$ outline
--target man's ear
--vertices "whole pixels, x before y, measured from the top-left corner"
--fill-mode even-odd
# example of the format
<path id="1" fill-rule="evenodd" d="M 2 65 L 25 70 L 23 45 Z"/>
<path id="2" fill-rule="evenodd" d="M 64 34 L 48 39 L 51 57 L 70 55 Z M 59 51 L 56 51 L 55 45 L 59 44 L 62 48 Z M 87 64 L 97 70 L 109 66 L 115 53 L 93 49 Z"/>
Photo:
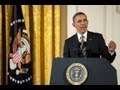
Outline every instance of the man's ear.
<path id="1" fill-rule="evenodd" d="M 75 27 L 75 23 L 74 22 L 72 23 L 73 27 Z"/>
<path id="2" fill-rule="evenodd" d="M 87 20 L 88 25 L 89 23 L 89 21 Z"/>

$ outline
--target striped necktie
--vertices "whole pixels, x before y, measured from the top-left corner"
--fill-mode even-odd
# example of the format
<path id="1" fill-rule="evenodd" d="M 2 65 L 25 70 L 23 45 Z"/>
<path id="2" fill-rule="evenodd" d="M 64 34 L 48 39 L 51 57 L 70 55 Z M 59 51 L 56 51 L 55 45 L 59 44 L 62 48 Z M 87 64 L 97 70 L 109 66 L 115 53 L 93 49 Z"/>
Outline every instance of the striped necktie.
<path id="1" fill-rule="evenodd" d="M 83 50 L 84 48 L 84 36 L 81 36 L 80 38 L 81 42 L 80 49 Z"/>
<path id="2" fill-rule="evenodd" d="M 82 36 L 79 38 L 81 39 L 81 43 L 80 48 L 82 55 L 79 56 L 86 58 L 86 48 L 84 44 L 85 40 L 84 42 L 84 38 L 86 37 Z"/>

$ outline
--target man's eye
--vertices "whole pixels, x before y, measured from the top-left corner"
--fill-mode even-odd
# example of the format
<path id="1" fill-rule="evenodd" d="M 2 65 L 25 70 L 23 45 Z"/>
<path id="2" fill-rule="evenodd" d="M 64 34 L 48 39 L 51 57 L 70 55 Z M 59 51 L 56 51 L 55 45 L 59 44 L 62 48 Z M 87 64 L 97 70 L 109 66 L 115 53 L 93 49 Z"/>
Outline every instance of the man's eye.
<path id="1" fill-rule="evenodd" d="M 79 20 L 78 23 L 81 23 L 83 21 Z"/>

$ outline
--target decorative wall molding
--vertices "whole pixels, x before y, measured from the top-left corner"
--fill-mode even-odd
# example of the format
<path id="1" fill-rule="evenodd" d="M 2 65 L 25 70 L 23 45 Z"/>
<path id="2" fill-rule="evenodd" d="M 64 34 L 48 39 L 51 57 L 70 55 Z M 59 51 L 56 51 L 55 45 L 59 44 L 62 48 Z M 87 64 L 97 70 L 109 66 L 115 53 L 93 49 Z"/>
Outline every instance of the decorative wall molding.
<path id="1" fill-rule="evenodd" d="M 116 11 L 119 15 L 120 13 L 120 5 L 116 5 Z"/>

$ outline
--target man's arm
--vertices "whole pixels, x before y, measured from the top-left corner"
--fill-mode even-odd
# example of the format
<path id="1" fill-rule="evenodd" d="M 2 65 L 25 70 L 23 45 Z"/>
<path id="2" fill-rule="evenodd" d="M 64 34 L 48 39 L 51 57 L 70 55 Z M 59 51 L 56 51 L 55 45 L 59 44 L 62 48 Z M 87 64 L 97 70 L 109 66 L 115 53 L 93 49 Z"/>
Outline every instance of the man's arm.
<path id="1" fill-rule="evenodd" d="M 114 60 L 116 55 L 116 52 L 114 52 L 112 56 L 109 52 L 109 50 L 107 46 L 106 47 L 105 40 L 103 38 L 102 34 L 99 34 L 99 42 L 98 40 L 99 46 L 101 48 L 99 48 L 101 56 L 104 58 L 106 58 L 111 64 Z"/>
<path id="2" fill-rule="evenodd" d="M 110 41 L 108 45 L 108 50 L 111 55 L 113 55 L 115 52 L 116 47 L 116 43 L 114 41 Z"/>
<path id="3" fill-rule="evenodd" d="M 63 53 L 63 57 L 70 57 L 69 48 L 68 47 L 68 43 L 66 39 L 65 41 Z"/>

